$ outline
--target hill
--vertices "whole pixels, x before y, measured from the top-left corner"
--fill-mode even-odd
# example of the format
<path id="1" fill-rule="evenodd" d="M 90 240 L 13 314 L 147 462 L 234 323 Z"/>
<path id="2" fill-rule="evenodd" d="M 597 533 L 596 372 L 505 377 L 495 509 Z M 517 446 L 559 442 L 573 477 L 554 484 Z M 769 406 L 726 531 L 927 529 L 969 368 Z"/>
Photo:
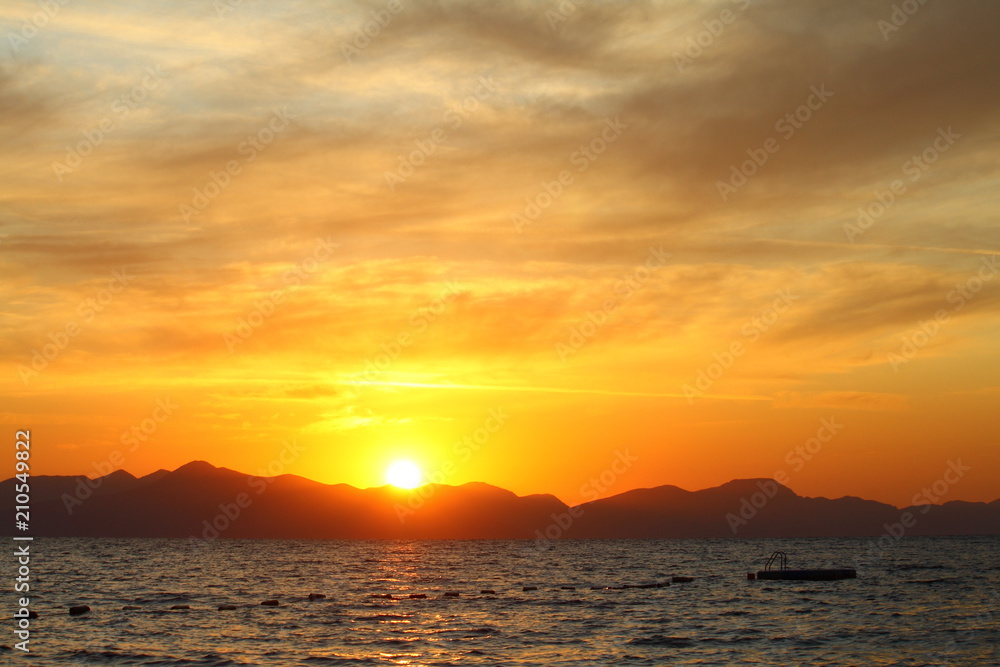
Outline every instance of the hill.
<path id="1" fill-rule="evenodd" d="M 771 479 L 735 480 L 717 487 L 691 492 L 672 486 L 638 489 L 570 508 L 552 495 L 518 496 L 509 491 L 480 482 L 454 486 L 433 484 L 409 491 L 387 486 L 362 490 L 345 484 L 327 485 L 298 476 L 258 477 L 196 461 L 172 471 L 163 470 L 138 478 L 120 469 L 104 477 L 44 476 L 31 478 L 31 535 L 40 536 L 208 538 L 402 539 L 661 538 L 876 536 L 900 531 L 908 535 L 1000 534 L 1000 500 L 989 503 L 956 502 L 899 509 L 886 504 L 850 497 L 835 499 L 802 497 Z M 0 481 L 0 496 L 14 500 L 14 479 Z"/>

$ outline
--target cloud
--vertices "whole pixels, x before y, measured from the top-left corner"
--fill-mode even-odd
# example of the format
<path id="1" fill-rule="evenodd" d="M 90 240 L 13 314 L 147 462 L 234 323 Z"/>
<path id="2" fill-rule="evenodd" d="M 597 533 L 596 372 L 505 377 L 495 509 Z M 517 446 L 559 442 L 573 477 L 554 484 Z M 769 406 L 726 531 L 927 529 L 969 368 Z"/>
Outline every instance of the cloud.
<path id="1" fill-rule="evenodd" d="M 785 409 L 806 409 L 823 408 L 885 412 L 898 412 L 910 410 L 910 402 L 908 397 L 898 394 L 840 391 L 838 392 L 825 392 L 813 394 L 805 394 L 794 392 L 781 392 L 776 395 L 774 407 Z"/>
<path id="2" fill-rule="evenodd" d="M 36 380 L 16 387 L 19 400 L 39 400 L 61 391 L 183 388 L 199 396 L 201 414 L 237 415 L 264 428 L 385 428 L 407 418 L 403 390 L 373 399 L 345 386 L 403 333 L 413 339 L 377 380 L 434 386 L 581 387 L 624 397 L 675 395 L 736 341 L 747 348 L 709 393 L 777 398 L 777 406 L 902 411 L 914 393 L 938 391 L 939 378 L 907 379 L 938 363 L 956 368 L 953 389 L 975 392 L 991 359 L 1000 284 L 989 280 L 899 377 L 878 375 L 902 337 L 933 315 L 998 245 L 995 232 L 1000 48 L 994 36 L 1000 5 L 970 0 L 924 3 L 898 30 L 885 34 L 878 23 L 893 13 L 894 0 L 739 0 L 619 3 L 411 1 L 379 24 L 385 2 L 291 2 L 277 5 L 247 0 L 220 14 L 213 5 L 68 3 L 23 48 L 0 64 L 0 133 L 10 154 L 0 165 L 0 370 L 10 378 L 71 321 L 85 326 Z M 608 300 L 653 247 L 671 255 L 564 364 L 554 349 Z M 98 295 L 116 269 L 136 277 L 91 321 L 81 322 L 80 304 Z M 782 289 L 801 297 L 753 340 L 741 332 L 768 309 Z M 226 340 L 277 292 L 281 302 L 231 350 Z M 336 252 L 295 281 L 287 277 L 310 261 L 318 238 L 337 243 Z M 15 2 L 0 8 L 0 17 L 14 27 L 38 8 L 34 2 Z M 845 227 L 880 205 L 885 209 L 858 238 L 846 236 Z M 452 280 L 460 286 L 431 322 L 429 307 Z M 733 168 L 750 173 L 724 200 L 718 185 L 733 178 Z M 933 148 L 940 129 L 960 135 L 945 152 Z M 533 205 L 538 212 L 519 234 L 511 219 Z M 612 143 L 600 135 L 614 118 L 625 127 Z M 720 31 L 706 28 L 726 10 L 735 18 Z M 53 168 L 76 153 L 81 160 L 68 174 Z M 279 111 L 291 119 L 279 132 L 268 125 Z M 629 424 L 653 423 L 658 414 L 628 415 Z M 233 448 L 249 435 L 224 428 Z M 88 429 L 81 446 L 109 437 Z M 144 89 L 150 68 L 163 74 Z M 563 171 L 573 182 L 553 190 Z"/>

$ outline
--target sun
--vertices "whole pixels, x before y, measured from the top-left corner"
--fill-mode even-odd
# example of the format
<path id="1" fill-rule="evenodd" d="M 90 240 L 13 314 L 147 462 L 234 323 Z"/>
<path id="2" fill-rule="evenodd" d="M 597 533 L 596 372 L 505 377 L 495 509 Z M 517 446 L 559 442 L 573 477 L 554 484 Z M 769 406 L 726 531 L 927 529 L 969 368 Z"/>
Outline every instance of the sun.
<path id="1" fill-rule="evenodd" d="M 401 459 L 392 462 L 386 471 L 385 478 L 388 483 L 394 486 L 405 489 L 411 489 L 420 485 L 423 477 L 422 473 L 418 465 L 410 460 Z"/>

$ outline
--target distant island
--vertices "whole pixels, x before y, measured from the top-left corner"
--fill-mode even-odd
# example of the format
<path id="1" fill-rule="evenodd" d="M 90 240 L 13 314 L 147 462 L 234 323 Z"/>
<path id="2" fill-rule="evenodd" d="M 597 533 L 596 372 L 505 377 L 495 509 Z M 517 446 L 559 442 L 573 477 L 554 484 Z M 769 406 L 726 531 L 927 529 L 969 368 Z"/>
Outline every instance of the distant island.
<path id="1" fill-rule="evenodd" d="M 172 471 L 163 470 L 138 478 L 122 470 L 94 479 L 81 476 L 39 476 L 31 478 L 32 534 L 38 536 L 185 538 L 422 539 L 701 538 L 749 537 L 842 537 L 1000 534 L 1000 499 L 986 504 L 959 501 L 902 508 L 854 497 L 833 499 L 802 497 L 772 479 L 742 479 L 693 493 L 671 485 L 637 490 L 571 507 L 550 494 L 521 496 L 481 482 L 454 486 L 433 484 L 408 491 L 390 486 L 360 489 L 345 484 L 327 485 L 294 475 L 263 478 L 196 461 Z M 14 498 L 14 479 L 0 481 L 3 497 Z M 9 524 L 2 534 L 12 534 Z"/>

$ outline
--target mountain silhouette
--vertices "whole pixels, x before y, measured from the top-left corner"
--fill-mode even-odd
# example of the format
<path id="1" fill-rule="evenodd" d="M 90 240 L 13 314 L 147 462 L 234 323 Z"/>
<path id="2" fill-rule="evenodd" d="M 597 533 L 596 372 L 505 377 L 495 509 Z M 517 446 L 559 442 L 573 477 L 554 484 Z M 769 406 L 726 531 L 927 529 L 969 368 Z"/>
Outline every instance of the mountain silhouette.
<path id="1" fill-rule="evenodd" d="M 985 504 L 959 501 L 903 508 L 853 497 L 835 499 L 802 497 L 772 479 L 745 479 L 694 492 L 669 485 L 633 490 L 571 508 L 553 495 L 519 495 L 478 481 L 458 486 L 432 484 L 409 491 L 389 486 L 361 489 L 344 484 L 327 485 L 295 475 L 260 478 L 195 460 L 173 471 L 161 470 L 138 478 L 120 469 L 96 480 L 80 476 L 40 476 L 31 478 L 31 534 L 37 536 L 215 538 L 391 539 L 663 538 L 876 536 L 1000 534 L 1000 500 Z M 0 481 L 0 495 L 13 501 L 16 479 Z"/>

